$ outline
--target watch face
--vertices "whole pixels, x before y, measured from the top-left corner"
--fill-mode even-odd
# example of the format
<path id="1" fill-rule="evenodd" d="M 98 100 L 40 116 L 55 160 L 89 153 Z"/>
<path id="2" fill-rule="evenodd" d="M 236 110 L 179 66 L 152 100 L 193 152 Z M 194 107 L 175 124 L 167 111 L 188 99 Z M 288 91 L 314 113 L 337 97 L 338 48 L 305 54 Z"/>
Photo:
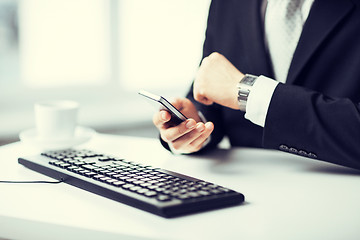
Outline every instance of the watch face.
<path id="1" fill-rule="evenodd" d="M 245 78 L 244 83 L 247 84 L 252 84 L 250 83 L 254 80 L 250 77 L 246 77 L 248 78 Z"/>
<path id="2" fill-rule="evenodd" d="M 254 77 L 246 75 L 246 76 L 243 81 L 243 83 L 249 85 L 253 85 L 253 84 L 257 77 Z"/>

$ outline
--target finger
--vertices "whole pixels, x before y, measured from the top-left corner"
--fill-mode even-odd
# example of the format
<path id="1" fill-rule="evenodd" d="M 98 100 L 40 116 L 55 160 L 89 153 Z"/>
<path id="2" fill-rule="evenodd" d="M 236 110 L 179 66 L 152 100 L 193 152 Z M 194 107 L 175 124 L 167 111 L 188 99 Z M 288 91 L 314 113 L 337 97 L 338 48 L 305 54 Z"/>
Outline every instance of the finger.
<path id="1" fill-rule="evenodd" d="M 153 122 L 155 126 L 159 129 L 163 128 L 164 124 L 170 121 L 171 119 L 171 115 L 168 111 L 164 110 L 160 110 L 160 111 L 154 114 L 153 117 Z"/>
<path id="2" fill-rule="evenodd" d="M 162 130 L 160 132 L 161 137 L 164 141 L 169 142 L 171 142 L 183 136 L 187 133 L 194 129 L 196 125 L 196 121 L 193 119 L 187 119 L 187 120 L 176 126 L 172 127 L 167 127 L 169 128 L 163 127 Z"/>
<path id="3" fill-rule="evenodd" d="M 197 151 L 201 149 L 204 143 L 211 134 L 214 129 L 214 126 L 212 122 L 208 122 L 205 124 L 205 128 L 202 132 L 200 136 L 193 141 L 189 143 L 189 149 L 194 150 L 192 151 Z"/>
<path id="4" fill-rule="evenodd" d="M 188 146 L 189 144 L 190 143 L 200 136 L 202 131 L 205 129 L 203 123 L 198 123 L 194 129 L 190 131 L 186 134 L 171 142 L 172 148 L 183 153 L 191 153 L 191 152 Z"/>
<path id="5" fill-rule="evenodd" d="M 189 108 L 193 107 L 193 103 L 187 98 L 177 98 L 173 101 L 175 102 L 171 102 L 174 107 L 176 108 L 180 111 L 186 110 L 185 111 L 189 110 Z"/>
<path id="6" fill-rule="evenodd" d="M 171 101 L 170 101 L 173 106 L 179 110 L 181 110 L 183 107 L 183 99 L 177 98 L 175 98 Z"/>
<path id="7" fill-rule="evenodd" d="M 205 124 L 203 123 L 198 123 L 196 124 L 196 128 L 185 135 L 177 139 L 171 143 L 173 148 L 177 150 L 179 150 L 185 153 L 195 152 L 201 149 L 203 143 L 210 135 L 214 128 L 214 124 L 210 122 L 209 122 Z"/>

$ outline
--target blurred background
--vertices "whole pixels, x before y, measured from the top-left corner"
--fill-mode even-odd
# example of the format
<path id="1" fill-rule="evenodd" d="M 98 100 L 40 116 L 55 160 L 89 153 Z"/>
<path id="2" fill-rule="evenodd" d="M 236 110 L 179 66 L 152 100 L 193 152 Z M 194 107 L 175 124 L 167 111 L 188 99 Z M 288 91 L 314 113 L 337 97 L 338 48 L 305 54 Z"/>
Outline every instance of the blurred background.
<path id="1" fill-rule="evenodd" d="M 93 127 L 97 132 L 148 137 L 157 137 L 157 131 L 150 121 L 155 110 L 136 93 L 141 88 L 167 97 L 184 96 L 194 77 L 201 59 L 207 17 L 210 0 L 195 1 L 191 0 L 19 0 L 0 0 L 0 145 L 17 141 L 19 132 L 34 127 L 33 104 L 41 100 L 69 99 L 78 101 L 81 106 L 79 114 L 79 125 Z"/>

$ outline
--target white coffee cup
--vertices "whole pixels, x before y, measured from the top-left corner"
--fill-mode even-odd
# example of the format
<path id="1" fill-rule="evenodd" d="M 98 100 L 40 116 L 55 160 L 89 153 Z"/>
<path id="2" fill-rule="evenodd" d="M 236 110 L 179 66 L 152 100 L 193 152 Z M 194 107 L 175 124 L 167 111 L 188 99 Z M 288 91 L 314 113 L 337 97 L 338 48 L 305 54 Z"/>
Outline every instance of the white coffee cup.
<path id="1" fill-rule="evenodd" d="M 34 107 L 35 113 L 35 120 L 37 135 L 38 138 L 45 140 L 62 140 L 71 139 L 74 135 L 75 130 L 77 123 L 77 117 L 79 106 L 78 102 L 67 100 L 56 100 L 52 101 L 45 101 L 36 103 Z"/>

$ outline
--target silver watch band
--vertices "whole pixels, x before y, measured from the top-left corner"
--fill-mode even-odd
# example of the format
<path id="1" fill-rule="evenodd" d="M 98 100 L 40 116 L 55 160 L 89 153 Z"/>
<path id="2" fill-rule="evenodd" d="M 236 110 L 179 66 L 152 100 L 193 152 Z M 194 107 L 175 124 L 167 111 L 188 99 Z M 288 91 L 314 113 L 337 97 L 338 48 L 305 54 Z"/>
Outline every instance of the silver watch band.
<path id="1" fill-rule="evenodd" d="M 249 74 L 245 74 L 245 76 L 239 81 L 238 86 L 238 101 L 239 107 L 241 111 L 246 111 L 246 106 L 248 97 L 251 91 L 251 89 L 253 85 L 258 77 L 258 76 L 253 75 Z"/>

